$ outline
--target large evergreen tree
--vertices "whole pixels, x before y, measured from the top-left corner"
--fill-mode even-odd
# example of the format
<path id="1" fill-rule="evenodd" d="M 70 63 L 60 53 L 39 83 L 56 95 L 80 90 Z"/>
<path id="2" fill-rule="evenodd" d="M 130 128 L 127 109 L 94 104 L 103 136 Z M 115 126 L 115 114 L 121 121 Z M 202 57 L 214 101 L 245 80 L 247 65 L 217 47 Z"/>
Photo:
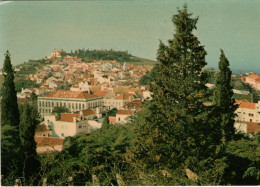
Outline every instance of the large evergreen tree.
<path id="1" fill-rule="evenodd" d="M 2 95 L 1 104 L 1 173 L 3 176 L 2 180 L 4 185 L 12 185 L 8 182 L 12 181 L 13 182 L 16 177 L 20 176 L 21 170 L 20 164 L 21 158 L 20 149 L 19 126 L 20 119 L 19 118 L 19 111 L 17 101 L 17 99 L 14 82 L 14 73 L 10 58 L 10 54 L 7 50 L 5 57 L 3 68 L 4 81 L 3 83 L 1 97 Z"/>
<path id="2" fill-rule="evenodd" d="M 37 156 L 36 149 L 36 143 L 34 139 L 35 132 L 37 124 L 37 120 L 36 115 L 37 111 L 34 110 L 37 110 L 29 105 L 30 104 L 25 104 L 22 108 L 21 120 L 19 128 L 20 134 L 21 143 L 21 147 L 23 151 L 23 173 L 22 173 L 25 180 L 25 182 L 37 172 L 39 168 L 40 164 L 40 163 Z"/>
<path id="3" fill-rule="evenodd" d="M 106 115 L 103 121 L 102 125 L 102 129 L 108 129 L 110 125 L 109 122 L 109 118 L 107 114 Z"/>
<path id="4" fill-rule="evenodd" d="M 229 67 L 229 62 L 224 53 L 222 49 L 221 52 L 219 64 L 219 69 L 215 82 L 215 87 L 213 97 L 213 103 L 215 107 L 215 112 L 217 115 L 219 128 L 221 129 L 221 140 L 222 144 L 226 144 L 226 142 L 232 140 L 233 137 L 235 132 L 234 123 L 235 113 L 234 113 L 237 108 L 237 107 L 233 98 L 232 98 L 234 93 L 233 92 L 231 84 L 231 77 L 232 73 Z"/>
<path id="5" fill-rule="evenodd" d="M 19 113 L 17 101 L 17 97 L 14 82 L 14 71 L 12 66 L 10 57 L 10 53 L 7 51 L 5 55 L 5 58 L 2 72 L 4 76 L 4 80 L 2 88 L 2 92 L 1 109 L 1 122 L 2 126 L 5 125 L 9 125 L 18 127 L 19 125 Z"/>
<path id="6" fill-rule="evenodd" d="M 212 142 L 212 127 L 207 120 L 209 113 L 204 103 L 207 99 L 208 91 L 205 85 L 205 74 L 202 69 L 206 64 L 205 58 L 206 52 L 196 36 L 194 36 L 193 31 L 196 27 L 198 18 L 192 18 L 192 14 L 188 13 L 186 4 L 182 10 L 178 10 L 178 14 L 173 16 L 173 22 L 176 29 L 173 40 L 168 41 L 168 46 L 161 42 L 158 51 L 157 58 L 159 62 L 155 67 L 155 82 L 152 86 L 153 98 L 151 102 L 147 104 L 140 117 L 136 118 L 135 123 L 137 127 L 137 139 L 131 155 L 133 161 L 145 168 L 153 167 L 160 168 L 164 168 L 191 167 L 200 160 L 214 154 L 215 145 Z"/>

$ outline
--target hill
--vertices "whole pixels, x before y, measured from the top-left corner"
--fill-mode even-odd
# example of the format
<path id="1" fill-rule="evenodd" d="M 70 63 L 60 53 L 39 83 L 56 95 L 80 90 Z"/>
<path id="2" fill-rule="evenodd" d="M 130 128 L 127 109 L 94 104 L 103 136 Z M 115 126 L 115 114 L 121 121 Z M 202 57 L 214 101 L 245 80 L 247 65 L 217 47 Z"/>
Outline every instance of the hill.
<path id="1" fill-rule="evenodd" d="M 86 49 L 88 50 L 82 49 L 78 49 L 73 52 L 60 54 L 63 56 L 68 55 L 72 56 L 76 56 L 80 58 L 82 58 L 83 61 L 100 60 L 114 60 L 120 62 L 125 62 L 143 65 L 153 65 L 157 62 L 155 61 L 146 59 L 134 56 L 128 53 L 128 51 L 116 51 L 112 49 L 108 50 L 92 50 Z"/>

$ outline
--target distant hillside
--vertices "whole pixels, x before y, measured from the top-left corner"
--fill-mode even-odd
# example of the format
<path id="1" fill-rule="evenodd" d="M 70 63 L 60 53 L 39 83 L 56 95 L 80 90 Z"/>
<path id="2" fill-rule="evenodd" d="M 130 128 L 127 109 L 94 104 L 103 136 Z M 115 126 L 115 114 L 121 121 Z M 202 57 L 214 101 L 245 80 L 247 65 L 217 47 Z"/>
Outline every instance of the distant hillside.
<path id="1" fill-rule="evenodd" d="M 136 57 L 128 53 L 128 51 L 116 51 L 112 49 L 108 50 L 92 50 L 78 49 L 73 52 L 72 50 L 70 53 L 65 53 L 61 55 L 65 56 L 64 55 L 76 56 L 80 58 L 82 58 L 83 61 L 96 60 L 115 60 L 119 62 L 129 62 L 142 65 L 144 64 L 149 65 L 153 65 L 157 62 L 154 61 L 142 58 Z"/>

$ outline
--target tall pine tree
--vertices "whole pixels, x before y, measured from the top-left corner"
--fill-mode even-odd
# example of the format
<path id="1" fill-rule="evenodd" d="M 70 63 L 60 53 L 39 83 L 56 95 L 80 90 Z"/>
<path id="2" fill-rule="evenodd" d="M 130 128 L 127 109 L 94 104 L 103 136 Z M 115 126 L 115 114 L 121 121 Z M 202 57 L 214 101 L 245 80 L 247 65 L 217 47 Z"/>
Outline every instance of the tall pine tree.
<path id="1" fill-rule="evenodd" d="M 107 114 L 106 115 L 103 121 L 102 125 L 102 129 L 108 129 L 110 125 L 109 124 L 109 118 Z"/>
<path id="2" fill-rule="evenodd" d="M 34 175 L 37 174 L 40 164 L 36 151 L 36 143 L 34 139 L 35 132 L 37 124 L 37 120 L 36 115 L 37 112 L 35 108 L 31 107 L 29 104 L 25 104 L 22 108 L 21 120 L 19 128 L 20 134 L 21 143 L 21 147 L 23 151 L 23 169 L 22 173 L 25 180 L 25 182 L 29 182 L 27 180 Z"/>
<path id="3" fill-rule="evenodd" d="M 14 73 L 10 58 L 10 54 L 7 50 L 5 57 L 3 68 L 4 81 L 2 86 L 2 90 L 1 97 L 2 95 L 1 104 L 1 173 L 3 176 L 2 180 L 4 185 L 10 185 L 9 181 L 13 182 L 15 178 L 20 176 L 21 172 L 20 162 L 21 160 L 20 148 L 19 127 L 20 118 L 15 87 L 14 82 Z"/>
<path id="4" fill-rule="evenodd" d="M 237 108 L 235 104 L 235 100 L 232 98 L 234 93 L 233 92 L 231 84 L 231 77 L 232 73 L 229 67 L 229 62 L 224 53 L 222 49 L 221 52 L 219 64 L 219 69 L 215 82 L 215 87 L 213 96 L 213 103 L 215 107 L 216 111 L 218 120 L 219 127 L 221 130 L 221 142 L 222 144 L 226 144 L 226 142 L 232 140 L 233 137 L 235 132 L 234 123 L 235 113 L 234 113 Z"/>
<path id="5" fill-rule="evenodd" d="M 2 92 L 1 109 L 1 122 L 2 126 L 5 125 L 9 125 L 18 127 L 19 125 L 20 119 L 18 106 L 17 101 L 17 93 L 15 89 L 14 78 L 14 71 L 11 63 L 10 54 L 8 50 L 5 55 L 5 58 L 2 72 L 4 76 L 4 80 L 2 88 Z"/>
<path id="6" fill-rule="evenodd" d="M 206 65 L 205 56 L 207 54 L 197 37 L 193 35 L 193 30 L 196 29 L 198 18 L 192 18 L 192 14 L 188 13 L 187 7 L 185 4 L 183 10 L 178 10 L 178 14 L 173 16 L 173 22 L 176 29 L 173 40 L 168 41 L 168 46 L 161 42 L 158 51 L 157 58 L 159 62 L 155 67 L 155 82 L 152 86 L 153 98 L 151 102 L 147 104 L 141 115 L 135 119 L 137 138 L 131 156 L 133 161 L 145 168 L 165 168 L 189 167 L 212 154 L 215 147 L 212 141 L 212 126 L 208 124 L 208 111 L 204 103 L 207 99 L 208 91 L 205 85 L 205 74 L 202 69 Z"/>

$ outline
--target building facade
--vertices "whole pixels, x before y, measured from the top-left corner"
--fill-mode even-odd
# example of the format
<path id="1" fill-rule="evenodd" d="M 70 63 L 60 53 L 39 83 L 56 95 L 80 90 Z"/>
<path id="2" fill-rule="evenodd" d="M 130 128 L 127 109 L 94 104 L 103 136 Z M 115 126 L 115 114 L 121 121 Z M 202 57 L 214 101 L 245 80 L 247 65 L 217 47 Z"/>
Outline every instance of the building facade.
<path id="1" fill-rule="evenodd" d="M 86 109 L 96 109 L 98 108 L 100 112 L 102 112 L 103 104 L 103 97 L 96 96 L 92 94 L 89 94 L 85 92 L 81 91 L 69 91 L 59 90 L 38 98 L 38 111 L 43 117 L 45 114 L 49 114 L 53 112 L 54 107 L 65 107 L 69 109 L 72 112 L 80 111 Z"/>
<path id="2" fill-rule="evenodd" d="M 253 103 L 249 102 L 246 100 L 236 100 L 236 104 L 238 104 L 239 108 L 234 112 L 237 114 L 236 121 L 249 122 L 260 122 L 260 101 L 257 102 L 259 103 Z"/>

